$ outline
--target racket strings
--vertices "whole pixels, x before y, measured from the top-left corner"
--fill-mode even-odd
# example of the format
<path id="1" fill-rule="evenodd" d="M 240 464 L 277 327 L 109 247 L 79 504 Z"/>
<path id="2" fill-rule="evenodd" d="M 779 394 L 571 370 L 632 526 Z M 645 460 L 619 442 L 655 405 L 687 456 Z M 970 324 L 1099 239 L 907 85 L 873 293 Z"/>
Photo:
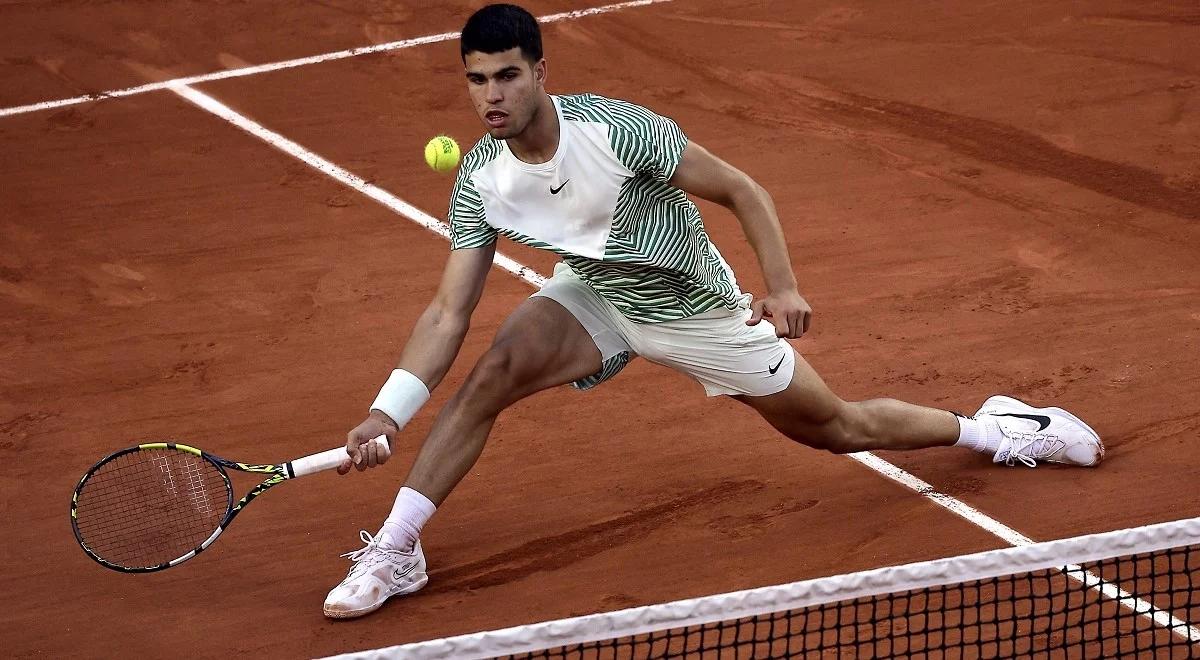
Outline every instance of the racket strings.
<path id="1" fill-rule="evenodd" d="M 173 449 L 148 449 L 123 454 L 104 464 L 89 478 L 80 492 L 76 508 L 76 525 L 86 546 L 97 555 L 112 563 L 131 568 L 154 567 L 180 557 L 200 546 L 219 526 L 228 509 L 231 493 L 227 479 L 217 467 L 200 456 Z"/>

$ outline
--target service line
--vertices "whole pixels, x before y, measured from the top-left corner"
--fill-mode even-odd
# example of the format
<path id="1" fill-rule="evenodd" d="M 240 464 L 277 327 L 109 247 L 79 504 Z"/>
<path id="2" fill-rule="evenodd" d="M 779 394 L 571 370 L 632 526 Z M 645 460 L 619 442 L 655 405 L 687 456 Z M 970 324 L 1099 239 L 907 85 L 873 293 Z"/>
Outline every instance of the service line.
<path id="1" fill-rule="evenodd" d="M 287 138 L 238 113 L 209 95 L 179 82 L 167 83 L 167 88 L 199 107 L 227 121 L 235 126 L 336 180 L 376 201 L 400 215 L 449 240 L 450 234 L 449 226 L 383 189 L 350 172 Z M 495 264 L 537 288 L 544 286 L 545 278 L 532 269 L 498 252 L 494 256 Z"/>
<path id="2" fill-rule="evenodd" d="M 253 75 L 375 53 L 409 48 L 421 45 L 457 39 L 460 32 L 443 33 L 355 48 L 300 58 L 209 73 L 68 98 L 0 109 L 0 117 L 17 115 L 74 105 L 106 99 L 126 97 L 156 91 L 171 89 L 176 85 L 188 85 Z M 631 0 L 608 5 L 564 12 L 539 17 L 540 23 L 551 23 L 613 12 L 626 9 L 670 2 L 674 0 Z"/>

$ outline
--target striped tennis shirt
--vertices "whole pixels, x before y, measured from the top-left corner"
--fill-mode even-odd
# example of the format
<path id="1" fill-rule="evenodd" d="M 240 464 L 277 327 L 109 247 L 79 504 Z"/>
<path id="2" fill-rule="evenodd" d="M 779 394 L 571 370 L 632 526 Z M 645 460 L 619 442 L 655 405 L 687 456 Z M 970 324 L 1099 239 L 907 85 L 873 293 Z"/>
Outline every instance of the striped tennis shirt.
<path id="1" fill-rule="evenodd" d="M 706 233 L 698 209 L 681 190 L 667 184 L 680 161 L 687 139 L 675 122 L 638 105 L 590 94 L 551 96 L 560 121 L 559 145 L 551 161 L 539 164 L 524 163 L 511 153 L 505 141 L 486 135 L 464 156 L 452 194 L 449 213 L 452 249 L 476 248 L 492 244 L 498 235 L 526 245 L 556 253 L 583 280 L 633 322 L 652 323 L 685 318 L 722 307 L 732 309 L 746 306 L 750 297 L 741 293 L 732 271 Z"/>

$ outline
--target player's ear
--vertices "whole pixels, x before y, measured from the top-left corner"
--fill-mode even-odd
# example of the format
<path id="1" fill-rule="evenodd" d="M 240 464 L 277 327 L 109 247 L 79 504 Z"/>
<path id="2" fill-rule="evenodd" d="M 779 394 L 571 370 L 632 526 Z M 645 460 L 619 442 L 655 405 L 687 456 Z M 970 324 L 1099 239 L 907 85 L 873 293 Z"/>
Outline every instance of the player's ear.
<path id="1" fill-rule="evenodd" d="M 545 58 L 543 58 L 533 65 L 533 70 L 534 78 L 537 85 L 544 86 L 546 81 L 547 73 L 547 66 Z"/>

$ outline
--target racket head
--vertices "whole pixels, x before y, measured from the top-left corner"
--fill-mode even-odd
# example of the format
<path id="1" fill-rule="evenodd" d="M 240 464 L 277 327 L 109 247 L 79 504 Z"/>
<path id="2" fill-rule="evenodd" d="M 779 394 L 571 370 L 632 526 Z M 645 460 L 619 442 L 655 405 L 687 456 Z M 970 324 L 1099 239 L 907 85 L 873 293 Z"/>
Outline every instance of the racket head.
<path id="1" fill-rule="evenodd" d="M 76 486 L 71 505 L 71 524 L 77 541 L 87 555 L 105 567 L 124 572 L 149 572 L 167 568 L 193 556 L 221 529 L 233 508 L 233 490 L 228 476 L 220 464 L 199 449 L 176 443 L 147 443 L 112 453 L 90 469 Z"/>

